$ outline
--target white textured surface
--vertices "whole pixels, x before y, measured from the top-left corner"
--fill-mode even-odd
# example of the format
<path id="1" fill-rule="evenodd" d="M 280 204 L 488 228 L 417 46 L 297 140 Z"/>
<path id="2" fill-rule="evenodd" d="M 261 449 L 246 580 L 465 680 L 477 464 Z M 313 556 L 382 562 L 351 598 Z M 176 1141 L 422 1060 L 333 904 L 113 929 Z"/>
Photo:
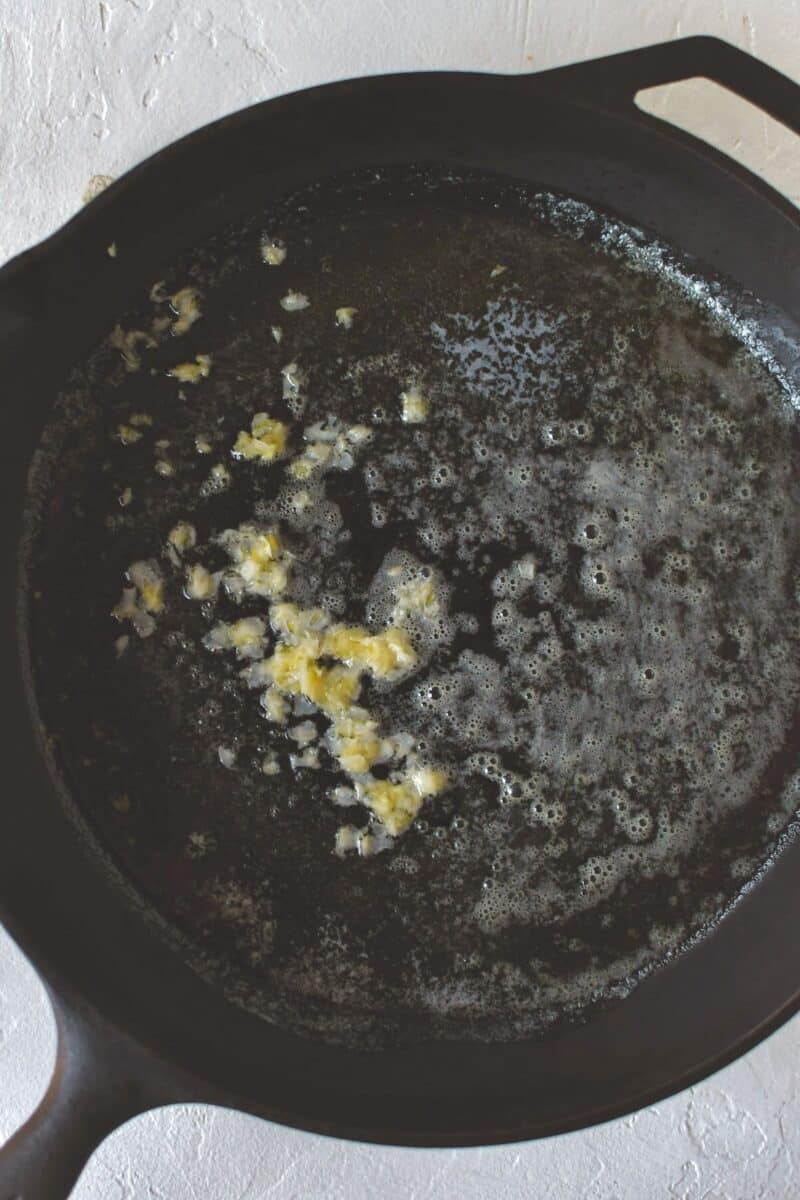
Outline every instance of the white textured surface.
<path id="1" fill-rule="evenodd" d="M 754 52 L 789 74 L 800 78 L 800 0 L 539 0 L 221 0 L 210 6 L 188 0 L 63 0 L 57 7 L 37 0 L 0 0 L 0 261 L 49 233 L 76 209 L 93 175 L 117 175 L 173 138 L 228 111 L 287 90 L 347 75 L 437 66 L 520 72 L 692 33 L 715 33 Z M 706 1083 L 639 1115 L 593 1130 L 523 1146 L 475 1151 L 409 1151 L 352 1145 L 289 1131 L 219 1109 L 179 1108 L 148 1114 L 116 1132 L 96 1153 L 73 1194 L 73 1200 L 237 1200 L 389 1197 L 515 1200 L 524 1196 L 563 1200 L 779 1200 L 800 1195 L 800 1020 L 795 1020 L 753 1052 Z M 54 1054 L 54 1027 L 46 999 L 30 968 L 0 930 L 0 1141 L 20 1125 L 45 1090 Z M 720 144 L 767 172 L 792 197 L 800 200 L 800 156 L 795 142 L 754 114 L 739 115 L 713 95 L 699 106 L 704 127 Z M 697 123 L 699 84 L 663 94 L 654 105 L 660 114 Z"/>

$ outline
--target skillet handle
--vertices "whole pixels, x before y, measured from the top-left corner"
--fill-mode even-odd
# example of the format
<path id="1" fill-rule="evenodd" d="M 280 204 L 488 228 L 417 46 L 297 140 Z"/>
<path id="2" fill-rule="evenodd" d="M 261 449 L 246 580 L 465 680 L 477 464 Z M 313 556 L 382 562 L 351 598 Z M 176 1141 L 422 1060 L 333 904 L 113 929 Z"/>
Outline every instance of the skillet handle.
<path id="1" fill-rule="evenodd" d="M 697 36 L 670 41 L 540 73 L 538 79 L 576 98 L 618 109 L 634 109 L 634 97 L 639 90 L 699 76 L 709 79 L 727 88 L 800 134 L 800 85 L 762 61 L 720 39 L 708 36 Z"/>
<path id="2" fill-rule="evenodd" d="M 58 1051 L 53 1079 L 37 1110 L 0 1151 L 0 1200 L 65 1200 L 95 1149 L 108 1134 L 131 1118 L 159 1105 L 198 1098 L 198 1088 L 184 1085 L 174 1069 L 87 1010 L 66 1003 L 50 991 L 58 1026 Z"/>

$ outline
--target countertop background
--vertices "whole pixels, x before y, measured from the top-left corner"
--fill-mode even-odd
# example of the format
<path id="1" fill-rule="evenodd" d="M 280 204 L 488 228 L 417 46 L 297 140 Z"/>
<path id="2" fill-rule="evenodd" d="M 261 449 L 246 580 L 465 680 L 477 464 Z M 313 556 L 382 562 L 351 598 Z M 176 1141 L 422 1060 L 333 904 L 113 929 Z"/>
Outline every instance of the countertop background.
<path id="1" fill-rule="evenodd" d="M 92 0 L 0 0 L 0 262 L 53 231 L 95 190 L 174 138 L 237 108 L 291 89 L 351 75 L 424 68 L 526 72 L 687 34 L 713 32 L 800 79 L 800 0 L 356 0 L 221 0 L 209 6 L 191 0 Z M 390 1200 L 519 1200 L 522 1196 L 552 1200 L 779 1200 L 800 1195 L 800 1017 L 712 1079 L 653 1108 L 598 1128 L 536 1143 L 483 1150 L 424 1151 L 368 1147 L 291 1131 L 235 1113 L 197 1106 L 160 1110 L 130 1122 L 100 1146 L 73 1193 L 73 1200 L 363 1200 L 378 1193 Z M 0 1143 L 33 1111 L 47 1085 L 55 1058 L 55 1029 L 46 996 L 29 966 L 0 928 Z M 665 89 L 647 102 L 653 110 L 693 129 L 759 170 L 800 205 L 800 147 L 787 132 L 703 82 Z"/>

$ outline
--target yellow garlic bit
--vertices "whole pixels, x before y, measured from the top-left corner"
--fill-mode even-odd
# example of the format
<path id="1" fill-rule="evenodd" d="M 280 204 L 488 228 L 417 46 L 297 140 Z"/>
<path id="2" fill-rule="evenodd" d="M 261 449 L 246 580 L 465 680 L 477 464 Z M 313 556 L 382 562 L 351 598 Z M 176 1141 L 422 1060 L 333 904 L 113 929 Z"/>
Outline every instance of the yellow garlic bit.
<path id="1" fill-rule="evenodd" d="M 195 547 L 197 540 L 197 535 L 195 527 L 191 523 L 180 521 L 170 531 L 168 535 L 168 542 L 178 553 L 182 553 L 186 550 Z"/>
<path id="2" fill-rule="evenodd" d="M 274 723 L 281 724 L 285 724 L 288 713 L 288 706 L 285 698 L 281 692 L 275 687 L 270 687 L 263 694 L 261 700 L 262 705 L 267 715 Z"/>
<path id="3" fill-rule="evenodd" d="M 415 424 L 424 422 L 428 416 L 429 406 L 428 400 L 416 386 L 412 386 L 401 393 L 402 408 L 401 413 L 401 418 L 404 423 Z"/>
<path id="4" fill-rule="evenodd" d="M 117 428 L 117 437 L 123 445 L 128 445 L 136 443 L 141 439 L 142 435 L 140 431 L 129 424 L 120 424 Z"/>
<path id="5" fill-rule="evenodd" d="M 262 240 L 260 248 L 261 257 L 265 264 L 272 266 L 277 266 L 282 264 L 285 260 L 287 256 L 287 250 L 284 244 L 278 240 L 266 237 Z"/>
<path id="6" fill-rule="evenodd" d="M 329 716 L 344 711 L 352 705 L 357 697 L 360 687 L 358 673 L 338 666 L 326 667 L 318 662 L 321 652 L 319 638 L 308 636 L 294 644 L 281 643 L 276 646 L 273 655 L 265 661 L 265 669 L 275 685 L 280 691 L 293 696 L 303 695 Z"/>
<path id="7" fill-rule="evenodd" d="M 198 304 L 199 295 L 196 289 L 189 287 L 184 287 L 169 297 L 170 305 L 177 316 L 172 325 L 172 334 L 179 335 L 186 333 L 202 314 Z"/>
<path id="8" fill-rule="evenodd" d="M 201 564 L 195 564 L 187 568 L 184 592 L 188 599 L 202 601 L 210 599 L 216 594 L 217 582 L 214 576 Z"/>
<path id="9" fill-rule="evenodd" d="M 197 383 L 200 379 L 208 377 L 210 373 L 212 360 L 210 355 L 204 354 L 198 354 L 195 358 L 195 362 L 186 362 L 178 364 L 167 371 L 169 376 L 183 383 Z"/>
<path id="10" fill-rule="evenodd" d="M 148 348 L 154 347 L 156 343 L 150 334 L 142 330 L 135 329 L 127 331 L 123 330 L 120 325 L 115 325 L 109 339 L 111 345 L 118 350 L 122 357 L 127 370 L 132 372 L 138 370 L 141 365 L 141 355 L 136 347 L 142 344 Z"/>
<path id="11" fill-rule="evenodd" d="M 234 455 L 245 459 L 266 462 L 274 461 L 285 452 L 289 428 L 282 422 L 272 418 L 266 413 L 256 413 L 251 422 L 251 434 L 244 431 L 239 433 L 233 448 Z"/>
<path id="12" fill-rule="evenodd" d="M 333 448 L 329 442 L 316 441 L 307 445 L 302 455 L 289 465 L 289 471 L 296 479 L 304 480 L 309 478 L 313 471 L 327 463 L 333 452 Z"/>
<path id="13" fill-rule="evenodd" d="M 344 306 L 335 309 L 335 320 L 337 325 L 347 330 L 352 327 L 354 318 L 358 311 L 356 307 Z"/>
<path id="14" fill-rule="evenodd" d="M 382 744 L 379 735 L 377 722 L 364 710 L 356 710 L 352 713 L 346 714 L 334 721 L 331 732 L 331 742 L 334 754 L 343 770 L 352 775 L 362 775 L 367 773 L 371 767 L 382 756 Z"/>
<path id="15" fill-rule="evenodd" d="M 291 556 L 283 548 L 277 532 L 273 530 L 262 530 L 253 525 L 243 525 L 236 529 L 227 530 L 219 539 L 228 552 L 235 565 L 227 575 L 234 580 L 238 580 L 240 588 L 248 594 L 276 598 L 283 593 L 288 585 Z"/>
<path id="16" fill-rule="evenodd" d="M 164 608 L 163 595 L 163 583 L 160 581 L 149 581 L 144 584 L 141 590 L 141 602 L 146 611 L 154 614 L 160 612 Z"/>
<path id="17" fill-rule="evenodd" d="M 404 630 L 391 626 L 380 634 L 372 634 L 360 627 L 334 626 L 325 633 L 323 641 L 323 653 L 339 659 L 353 666 L 370 672 L 380 678 L 387 678 L 407 669 L 416 663 L 417 657 Z"/>
<path id="18" fill-rule="evenodd" d="M 388 780 L 374 780 L 359 789 L 359 798 L 371 809 L 391 835 L 395 836 L 405 831 L 413 822 L 426 798 L 443 790 L 448 782 L 446 774 L 437 768 L 421 767 L 413 770 L 404 778 L 396 782 Z"/>
<path id="19" fill-rule="evenodd" d="M 435 582 L 432 575 L 418 577 L 400 584 L 397 589 L 397 600 L 393 612 L 393 621 L 400 623 L 410 616 L 421 616 L 431 621 L 440 614 L 440 604 Z"/>
<path id="20" fill-rule="evenodd" d="M 304 636 L 321 632 L 329 623 L 328 615 L 321 608 L 302 609 L 295 604 L 288 602 L 274 604 L 270 610 L 270 620 L 273 630 L 285 638 L 296 640 Z"/>

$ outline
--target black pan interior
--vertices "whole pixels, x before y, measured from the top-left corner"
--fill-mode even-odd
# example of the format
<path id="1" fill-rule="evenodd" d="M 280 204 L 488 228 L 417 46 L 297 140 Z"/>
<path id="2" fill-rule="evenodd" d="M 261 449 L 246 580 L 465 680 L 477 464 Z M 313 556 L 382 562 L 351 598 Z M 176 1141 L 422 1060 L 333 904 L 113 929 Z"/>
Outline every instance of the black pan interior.
<path id="1" fill-rule="evenodd" d="M 202 317 L 181 337 L 159 330 L 133 372 L 106 341 L 73 374 L 44 436 L 31 490 L 28 588 L 35 685 L 54 763 L 88 829 L 190 963 L 247 1007 L 291 1030 L 364 1046 L 402 1038 L 457 1037 L 490 1040 L 528 1036 L 626 993 L 640 977 L 709 928 L 774 851 L 796 810 L 797 608 L 797 420 L 795 399 L 773 360 L 756 305 L 640 234 L 576 202 L 494 177 L 423 169 L 361 173 L 292 195 L 158 271 L 156 298 L 189 284 L 199 290 Z M 176 521 L 193 521 L 200 539 L 185 561 L 225 567 L 217 534 L 246 520 L 278 525 L 295 557 L 292 597 L 377 628 L 385 613 L 376 579 L 392 553 L 435 572 L 443 619 L 414 630 L 424 667 L 388 690 L 366 685 L 362 698 L 387 726 L 408 730 L 454 781 L 391 848 L 371 858 L 333 854 L 336 828 L 353 817 L 327 799 L 342 777 L 323 748 L 318 769 L 291 768 L 292 737 L 266 720 L 233 655 L 212 655 L 201 642 L 215 622 L 264 612 L 263 601 L 226 598 L 206 608 L 182 599 L 183 570 L 163 553 Z M 285 503 L 286 466 L 233 461 L 229 448 L 258 410 L 286 420 L 297 448 L 308 425 L 333 418 L 373 430 L 351 469 L 327 471 L 310 513 L 297 520 Z M 166 580 L 166 608 L 144 640 L 112 618 L 129 563 L 155 558 Z M 108 314 L 108 328 L 147 329 L 170 309 L 144 294 L 138 311 Z M 415 427 L 401 422 L 399 393 L 416 381 L 431 400 L 428 419 Z M 211 354 L 211 375 L 182 389 L 166 370 L 199 354 Z M 281 368 L 294 361 L 306 372 L 302 415 L 285 398 Z M 267 267 L 258 250 L 264 233 L 287 244 L 286 262 Z M 115 432 L 139 412 L 153 419 L 133 444 L 122 444 Z M 286 313 L 279 302 L 290 288 L 309 296 L 309 308 Z M 217 461 L 232 475 L 224 491 L 205 486 Z M 341 305 L 357 308 L 350 330 L 333 320 Z M 261 763 L 274 752 L 280 773 L 265 777 Z"/>

